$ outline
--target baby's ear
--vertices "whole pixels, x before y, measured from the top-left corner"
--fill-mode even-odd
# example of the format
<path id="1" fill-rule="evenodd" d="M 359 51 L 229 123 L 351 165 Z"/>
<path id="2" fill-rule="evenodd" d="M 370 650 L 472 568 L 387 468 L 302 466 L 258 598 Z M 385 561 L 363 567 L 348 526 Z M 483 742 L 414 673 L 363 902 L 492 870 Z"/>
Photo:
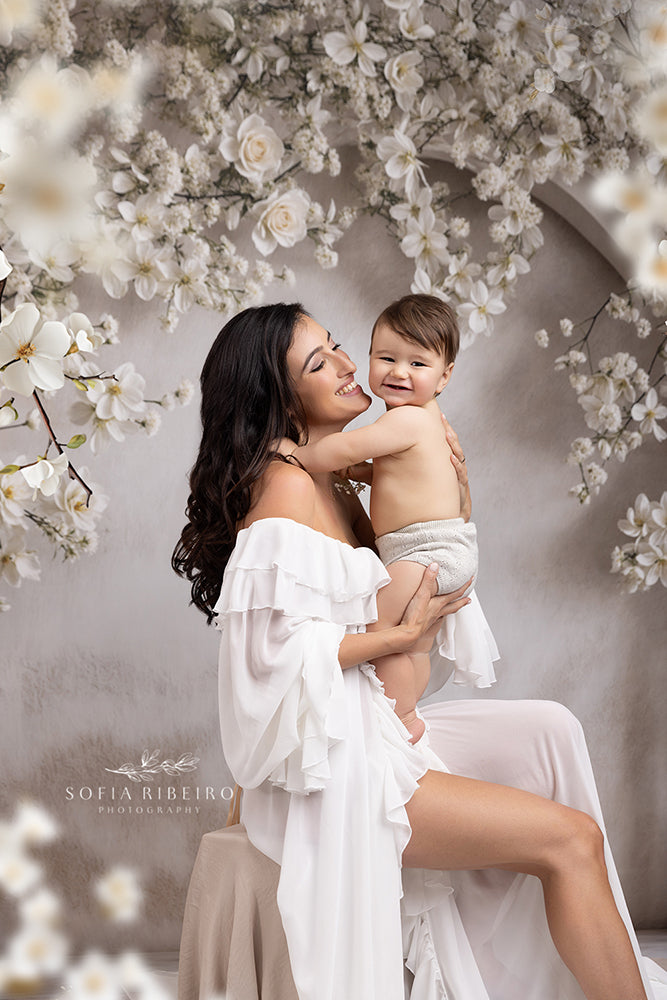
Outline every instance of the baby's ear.
<path id="1" fill-rule="evenodd" d="M 446 366 L 440 379 L 438 382 L 438 384 L 435 395 L 438 396 L 447 384 L 451 376 L 454 366 L 454 362 L 451 362 Z"/>

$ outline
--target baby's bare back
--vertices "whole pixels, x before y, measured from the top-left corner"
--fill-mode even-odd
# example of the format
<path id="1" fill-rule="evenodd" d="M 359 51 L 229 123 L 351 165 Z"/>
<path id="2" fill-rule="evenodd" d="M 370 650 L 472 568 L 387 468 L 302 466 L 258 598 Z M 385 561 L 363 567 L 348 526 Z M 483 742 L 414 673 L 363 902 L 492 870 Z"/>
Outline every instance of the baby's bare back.
<path id="1" fill-rule="evenodd" d="M 373 481 L 370 503 L 370 514 L 374 532 L 378 536 L 416 522 L 446 519 L 460 516 L 460 497 L 456 472 L 451 461 L 451 450 L 447 441 L 439 410 L 435 402 L 425 407 L 401 407 L 406 419 L 418 424 L 418 441 L 403 451 L 373 459 Z"/>

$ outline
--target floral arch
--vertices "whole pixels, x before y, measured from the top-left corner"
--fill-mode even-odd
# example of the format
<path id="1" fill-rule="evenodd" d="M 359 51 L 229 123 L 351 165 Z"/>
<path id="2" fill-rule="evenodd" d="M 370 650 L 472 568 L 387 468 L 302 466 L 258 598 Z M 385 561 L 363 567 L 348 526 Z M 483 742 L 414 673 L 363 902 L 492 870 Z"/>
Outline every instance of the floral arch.
<path id="1" fill-rule="evenodd" d="M 7 454 L 6 436 L 0 463 L 0 575 L 11 587 L 40 576 L 33 540 L 40 531 L 68 558 L 93 550 L 106 499 L 69 457 L 73 449 L 100 451 L 134 431 L 157 432 L 162 411 L 188 402 L 194 389 L 187 379 L 157 400 L 145 399 L 145 381 L 130 359 L 110 372 L 103 367 L 104 347 L 123 337 L 112 314 L 88 318 L 82 279 L 93 277 L 111 298 L 162 299 L 164 336 L 174 336 L 180 316 L 196 303 L 228 315 L 261 299 L 266 286 L 293 280 L 289 267 L 272 263 L 308 238 L 321 268 L 336 267 L 338 240 L 363 212 L 379 216 L 415 269 L 411 288 L 444 297 L 457 309 L 464 346 L 493 331 L 494 318 L 507 309 L 543 240 L 536 192 L 582 192 L 598 201 L 578 222 L 606 217 L 626 262 L 627 289 L 592 302 L 588 318 L 563 317 L 557 335 L 569 340 L 557 361 L 567 399 L 582 406 L 582 431 L 567 457 L 580 478 L 569 492 L 588 504 L 609 478 L 609 469 L 649 440 L 664 442 L 667 275 L 667 13 L 662 5 L 625 0 L 531 3 L 526 0 L 344 0 L 332 6 L 323 0 L 165 0 L 147 7 L 136 0 L 24 0 L 0 6 L 3 95 L 0 111 L 0 232 L 4 317 L 0 325 L 0 429 L 28 425 L 47 443 L 35 456 Z M 652 500 L 640 492 L 619 526 L 632 540 L 614 548 L 612 564 L 630 591 L 667 583 L 667 492 Z M 487 207 L 490 250 L 473 247 L 458 193 L 428 179 L 426 156 L 444 157 L 471 174 L 470 192 Z M 309 194 L 309 176 L 340 171 L 337 146 L 352 133 L 361 159 L 349 205 L 321 204 Z M 628 350 L 600 358 L 598 318 L 605 313 L 627 326 Z M 47 410 L 52 396 L 72 393 L 71 433 L 55 428 Z M 237 231 L 248 233 L 256 253 L 244 256 L 235 243 Z M 550 332 L 538 330 L 536 344 L 547 346 Z"/>

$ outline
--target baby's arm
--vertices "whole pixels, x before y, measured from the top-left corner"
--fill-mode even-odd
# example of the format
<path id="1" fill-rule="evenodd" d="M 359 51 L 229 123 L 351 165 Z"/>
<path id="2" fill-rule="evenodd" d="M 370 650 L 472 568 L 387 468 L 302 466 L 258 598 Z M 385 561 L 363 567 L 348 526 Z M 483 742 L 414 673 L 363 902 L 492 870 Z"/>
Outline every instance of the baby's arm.
<path id="1" fill-rule="evenodd" d="M 371 424 L 358 429 L 330 434 L 316 442 L 296 448 L 292 453 L 310 473 L 331 472 L 371 459 L 403 451 L 418 442 L 421 413 L 417 407 L 404 406 L 387 412 Z"/>

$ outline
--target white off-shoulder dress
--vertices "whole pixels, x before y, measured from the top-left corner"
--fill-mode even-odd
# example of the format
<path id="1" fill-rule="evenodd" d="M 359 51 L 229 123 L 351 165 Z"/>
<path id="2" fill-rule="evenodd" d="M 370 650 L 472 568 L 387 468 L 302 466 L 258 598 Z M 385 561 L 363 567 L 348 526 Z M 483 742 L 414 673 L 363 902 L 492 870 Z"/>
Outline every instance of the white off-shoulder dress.
<path id="1" fill-rule="evenodd" d="M 222 746 L 233 777 L 244 789 L 241 818 L 252 844 L 281 866 L 277 898 L 299 1000 L 434 1000 L 582 1000 L 583 994 L 555 951 L 547 927 L 540 883 L 536 878 L 499 871 L 451 872 L 401 869 L 401 856 L 411 834 L 405 807 L 426 769 L 451 771 L 522 787 L 586 810 L 602 822 L 594 782 L 579 725 L 563 706 L 541 702 L 458 702 L 424 708 L 428 733 L 414 746 L 369 663 L 341 670 L 337 651 L 343 636 L 376 620 L 376 592 L 390 580 L 379 558 L 367 548 L 355 548 L 289 519 L 269 517 L 241 531 L 226 571 L 216 613 L 221 635 L 219 684 Z M 437 645 L 454 662 L 455 678 L 485 687 L 493 680 L 494 642 L 477 603 L 465 609 L 473 619 L 447 618 Z M 648 997 L 667 997 L 667 977 L 652 963 L 644 969 Z M 636 943 L 610 853 L 607 862 L 619 908 Z M 516 742 L 516 752 L 493 749 Z M 477 740 L 470 740 L 471 727 L 478 726 Z"/>

